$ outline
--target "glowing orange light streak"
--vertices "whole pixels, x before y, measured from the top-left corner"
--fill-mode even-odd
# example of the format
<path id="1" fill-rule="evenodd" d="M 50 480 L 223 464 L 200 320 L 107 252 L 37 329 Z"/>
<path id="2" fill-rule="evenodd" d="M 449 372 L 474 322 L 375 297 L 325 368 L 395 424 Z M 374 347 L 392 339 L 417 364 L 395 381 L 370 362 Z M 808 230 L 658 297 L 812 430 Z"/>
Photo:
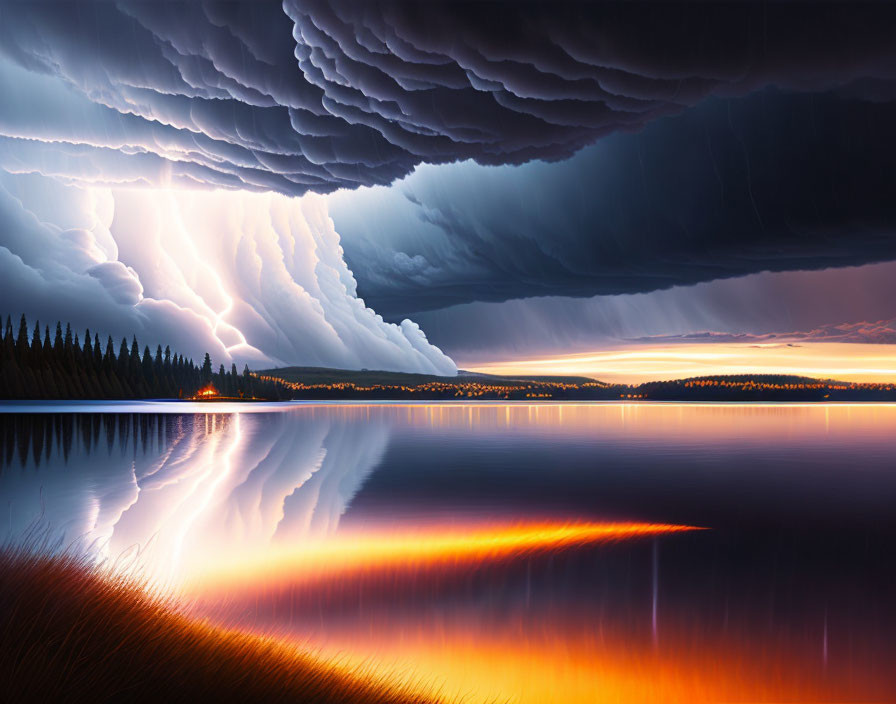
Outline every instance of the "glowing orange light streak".
<path id="1" fill-rule="evenodd" d="M 554 612 L 508 612 L 507 618 L 480 623 L 475 615 L 426 608 L 443 573 L 462 574 L 465 566 L 498 563 L 505 558 L 595 543 L 700 530 L 691 526 L 643 523 L 539 523 L 458 529 L 432 526 L 421 533 L 404 535 L 393 532 L 340 536 L 284 551 L 273 560 L 235 563 L 231 573 L 216 573 L 187 608 L 209 622 L 229 624 L 314 651 L 317 657 L 384 678 L 400 687 L 437 693 L 449 701 L 481 702 L 510 701 L 523 704 L 558 701 L 586 704 L 604 702 L 833 701 L 852 697 L 877 700 L 891 688 L 877 659 L 866 667 L 862 658 L 842 660 L 835 668 L 821 659 L 815 632 L 782 631 L 771 641 L 752 621 L 727 623 L 720 632 L 709 622 L 667 617 L 660 640 L 652 639 L 631 611 L 618 620 L 582 613 L 583 621 L 556 619 Z M 343 586 L 351 596 L 348 611 L 319 610 L 321 605 L 339 604 Z M 378 584 L 375 576 L 385 572 L 388 579 Z"/>
<path id="2" fill-rule="evenodd" d="M 210 569 L 202 579 L 201 590 L 247 583 L 258 584 L 260 579 L 295 578 L 307 574 L 318 578 L 323 574 L 361 569 L 373 569 L 411 563 L 421 565 L 449 562 L 457 563 L 483 561 L 548 549 L 554 550 L 572 546 L 699 530 L 699 527 L 671 524 L 622 522 L 616 523 L 577 523 L 557 524 L 545 523 L 490 527 L 467 531 L 431 528 L 425 531 L 407 534 L 386 533 L 341 536 L 283 548 L 272 548 L 259 557 L 249 555 L 234 559 L 230 566 Z"/>

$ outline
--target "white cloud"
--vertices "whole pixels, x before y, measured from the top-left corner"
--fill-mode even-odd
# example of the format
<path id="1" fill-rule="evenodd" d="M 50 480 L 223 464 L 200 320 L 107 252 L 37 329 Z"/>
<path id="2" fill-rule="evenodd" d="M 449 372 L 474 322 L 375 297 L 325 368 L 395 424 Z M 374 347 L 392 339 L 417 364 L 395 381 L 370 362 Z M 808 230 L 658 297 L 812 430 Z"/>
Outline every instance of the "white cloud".
<path id="1" fill-rule="evenodd" d="M 429 343 L 414 323 L 389 324 L 357 298 L 355 280 L 343 259 L 339 238 L 328 215 L 325 200 L 317 196 L 294 198 L 272 193 L 146 189 L 79 188 L 36 175 L 0 174 L 0 220 L 3 224 L 0 254 L 0 293 L 10 314 L 25 313 L 46 323 L 59 319 L 117 337 L 134 333 L 151 348 L 160 342 L 197 359 L 208 350 L 216 363 L 247 362 L 253 367 L 284 364 L 383 369 L 449 374 L 457 370 L 452 361 Z"/>

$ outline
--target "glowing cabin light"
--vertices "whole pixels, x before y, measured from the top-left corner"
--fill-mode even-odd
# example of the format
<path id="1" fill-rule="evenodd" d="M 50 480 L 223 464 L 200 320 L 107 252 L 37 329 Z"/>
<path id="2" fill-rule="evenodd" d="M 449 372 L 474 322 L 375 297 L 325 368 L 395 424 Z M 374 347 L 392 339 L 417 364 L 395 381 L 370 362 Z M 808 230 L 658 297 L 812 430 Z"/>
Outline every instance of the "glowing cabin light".
<path id="1" fill-rule="evenodd" d="M 195 396 L 197 398 L 213 398 L 218 396 L 219 394 L 217 390 L 211 383 L 203 387 L 198 390 Z"/>

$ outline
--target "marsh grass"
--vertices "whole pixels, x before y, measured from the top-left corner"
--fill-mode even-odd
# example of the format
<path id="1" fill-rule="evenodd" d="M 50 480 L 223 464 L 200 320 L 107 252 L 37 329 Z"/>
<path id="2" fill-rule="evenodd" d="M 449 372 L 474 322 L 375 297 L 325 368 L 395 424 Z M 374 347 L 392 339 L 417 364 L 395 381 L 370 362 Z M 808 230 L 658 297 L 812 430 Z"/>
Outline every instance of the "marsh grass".
<path id="1" fill-rule="evenodd" d="M 11 702 L 150 702 L 261 702 L 422 704 L 437 701 L 416 686 L 390 683 L 364 670 L 352 670 L 279 641 L 224 628 L 179 613 L 173 600 L 148 589 L 137 578 L 124 576 L 71 553 L 61 555 L 7 547 L 0 550 L 0 699 Z"/>

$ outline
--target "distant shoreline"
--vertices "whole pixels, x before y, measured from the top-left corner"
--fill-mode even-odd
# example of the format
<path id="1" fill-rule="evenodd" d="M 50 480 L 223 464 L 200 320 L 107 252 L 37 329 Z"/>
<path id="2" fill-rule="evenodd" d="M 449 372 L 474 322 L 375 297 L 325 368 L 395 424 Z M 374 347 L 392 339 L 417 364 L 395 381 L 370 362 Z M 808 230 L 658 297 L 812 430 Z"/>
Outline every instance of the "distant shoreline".
<path id="1" fill-rule="evenodd" d="M 102 415 L 106 414 L 169 415 L 256 413 L 273 413 L 304 408 L 380 408 L 439 407 L 461 409 L 487 408 L 563 407 L 575 408 L 604 406 L 679 407 L 724 409 L 801 408 L 886 408 L 896 406 L 896 402 L 876 401 L 803 402 L 797 401 L 541 401 L 534 403 L 511 401 L 338 401 L 330 400 L 286 401 L 272 401 L 245 408 L 237 408 L 225 403 L 206 404 L 204 408 L 186 408 L 174 401 L 125 401 L 120 408 L 107 401 L 102 401 L 92 408 L 77 407 L 83 402 L 67 400 L 57 402 L 44 400 L 30 407 L 21 406 L 21 401 L 9 402 L 0 400 L 0 416 L 61 415 Z M 128 404 L 147 403 L 143 408 L 123 407 Z"/>
<path id="2" fill-rule="evenodd" d="M 261 412 L 270 407 L 296 407 L 317 405 L 348 406 L 423 406 L 428 405 L 451 406 L 469 406 L 486 405 L 497 406 L 556 405 L 560 406 L 613 405 L 751 406 L 775 405 L 800 406 L 846 406 L 850 405 L 885 406 L 896 405 L 896 400 L 747 400 L 727 399 L 723 400 L 699 399 L 676 400 L 626 399 L 531 399 L 527 400 L 499 399 L 440 399 L 436 400 L 416 399 L 355 399 L 310 398 L 287 400 L 261 400 L 253 402 L 223 401 L 194 401 L 179 399 L 89 399 L 75 400 L 71 399 L 47 400 L 0 399 L 0 414 L 37 413 L 70 412 L 66 409 L 81 406 L 90 406 L 104 411 L 121 407 L 123 412 L 152 412 L 162 407 L 170 408 L 173 413 L 180 409 L 187 413 L 194 412 L 191 404 L 212 409 L 229 408 L 237 404 L 250 408 L 256 408 Z M 92 408 L 85 408 L 76 412 L 92 413 Z"/>
<path id="3" fill-rule="evenodd" d="M 230 375 L 249 392 L 244 392 L 227 374 L 212 375 L 213 382 L 199 388 L 193 393 L 176 398 L 159 394 L 145 394 L 97 396 L 89 392 L 89 383 L 79 392 L 56 397 L 45 389 L 38 395 L 26 393 L 0 394 L 0 401 L 71 401 L 75 402 L 124 400 L 208 404 L 253 404 L 276 401 L 341 402 L 418 402 L 429 403 L 471 401 L 522 402 L 600 402 L 761 403 L 896 403 L 896 383 L 851 382 L 791 375 L 762 374 L 718 375 L 630 384 L 609 383 L 583 376 L 502 376 L 462 371 L 452 377 L 377 370 L 350 370 L 315 367 L 287 367 L 256 371 L 245 370 L 242 375 Z"/>
<path id="4" fill-rule="evenodd" d="M 848 382 L 789 375 L 724 375 L 649 382 L 633 385 L 607 383 L 586 377 L 533 376 L 529 377 L 487 375 L 461 371 L 456 377 L 449 377 L 366 370 L 356 371 L 306 367 L 289 367 L 254 372 L 261 380 L 284 383 L 292 400 L 422 401 L 427 402 L 470 400 L 519 401 L 527 402 L 544 401 L 570 402 L 595 401 L 742 402 L 896 402 L 896 384 Z"/>

